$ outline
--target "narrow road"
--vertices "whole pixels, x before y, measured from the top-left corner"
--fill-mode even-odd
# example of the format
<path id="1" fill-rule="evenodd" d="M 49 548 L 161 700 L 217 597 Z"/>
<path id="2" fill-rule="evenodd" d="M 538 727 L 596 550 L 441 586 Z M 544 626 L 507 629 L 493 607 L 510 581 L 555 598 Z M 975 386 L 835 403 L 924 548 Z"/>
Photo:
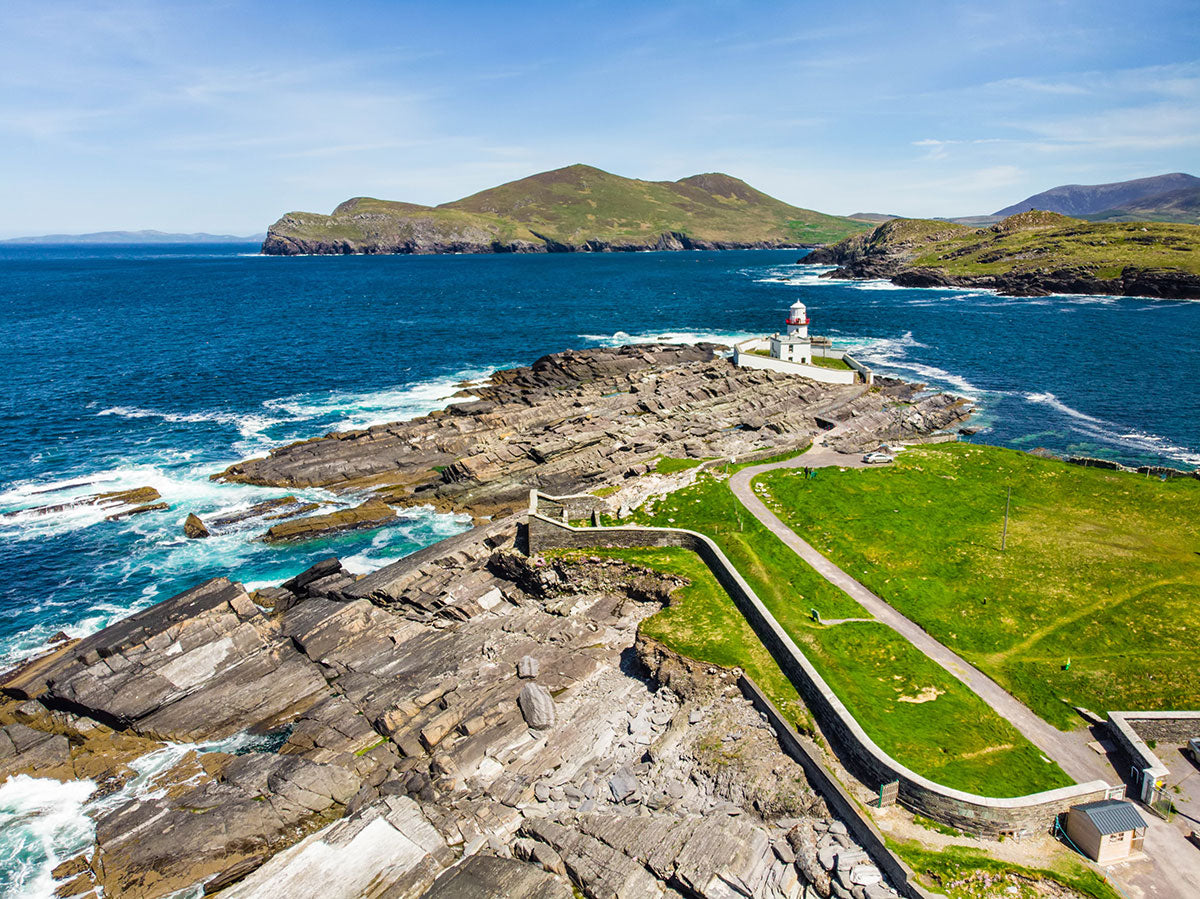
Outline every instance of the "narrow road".
<path id="1" fill-rule="evenodd" d="M 1112 767 L 1086 745 L 1089 738 L 1085 732 L 1065 733 L 1048 724 L 989 677 L 933 638 L 916 624 L 830 561 L 794 532 L 769 509 L 752 490 L 751 481 L 759 474 L 783 468 L 840 466 L 845 467 L 865 467 L 858 455 L 849 456 L 827 449 L 818 438 L 809 452 L 789 460 L 742 469 L 730 478 L 729 486 L 743 506 L 802 559 L 828 581 L 858 602 L 878 621 L 890 627 L 973 691 L 1076 781 L 1103 780 L 1110 783 L 1119 782 Z"/>

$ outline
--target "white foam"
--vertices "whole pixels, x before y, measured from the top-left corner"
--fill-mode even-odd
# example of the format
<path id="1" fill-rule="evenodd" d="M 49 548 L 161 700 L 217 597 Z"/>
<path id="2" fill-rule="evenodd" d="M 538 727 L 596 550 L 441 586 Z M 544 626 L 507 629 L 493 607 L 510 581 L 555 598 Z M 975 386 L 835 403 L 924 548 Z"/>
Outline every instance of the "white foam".
<path id="1" fill-rule="evenodd" d="M 929 348 L 914 338 L 910 330 L 898 338 L 852 339 L 842 341 L 856 359 L 875 369 L 906 376 L 915 375 L 924 381 L 940 387 L 952 389 L 965 398 L 977 402 L 986 392 L 961 376 L 938 367 L 913 361 L 907 358 L 907 350 L 914 348 Z"/>
<path id="2" fill-rule="evenodd" d="M 660 343 L 664 344 L 691 345 L 703 343 L 712 343 L 729 345 L 761 335 L 748 332 L 699 329 L 692 331 L 662 331 L 631 334 L 622 330 L 609 335 L 589 334 L 579 334 L 579 338 L 600 346 L 614 347 L 633 344 Z"/>
<path id="3" fill-rule="evenodd" d="M 1094 440 L 1154 456 L 1165 457 L 1191 466 L 1200 466 L 1200 450 L 1174 444 L 1162 436 L 1143 432 L 1113 423 L 1070 407 L 1051 392 L 1038 393 L 1027 393 L 1022 395 L 1028 402 L 1049 407 L 1071 419 L 1073 430 Z"/>
<path id="4" fill-rule="evenodd" d="M 92 822 L 84 812 L 85 803 L 96 787 L 92 781 L 70 781 L 65 783 L 17 774 L 0 786 L 0 894 L 13 899 L 51 899 L 56 885 L 50 873 L 58 864 L 80 852 L 90 844 L 94 830 Z"/>
<path id="5" fill-rule="evenodd" d="M 456 396 L 464 383 L 474 387 L 486 382 L 495 368 L 473 368 L 459 371 L 453 375 L 435 378 L 409 385 L 359 393 L 346 392 L 306 393 L 265 401 L 263 407 L 273 414 L 283 414 L 283 420 L 295 423 L 334 418 L 339 420 L 324 425 L 324 430 L 352 430 L 419 417 L 441 408 L 448 404 L 467 400 Z"/>
<path id="6" fill-rule="evenodd" d="M 224 411 L 205 411 L 184 413 L 122 406 L 115 406 L 98 411 L 97 416 L 118 416 L 130 419 L 155 418 L 172 423 L 214 423 L 236 427 L 239 433 L 244 437 L 254 437 L 274 425 L 281 423 L 282 419 L 270 418 L 256 414 L 240 414 Z"/>
<path id="7" fill-rule="evenodd" d="M 1048 406 L 1072 418 L 1095 424 L 1105 424 L 1102 420 L 1075 409 L 1062 402 L 1052 393 L 1046 392 L 1044 393 L 1030 393 L 1024 394 L 1025 399 L 1032 403 Z"/>

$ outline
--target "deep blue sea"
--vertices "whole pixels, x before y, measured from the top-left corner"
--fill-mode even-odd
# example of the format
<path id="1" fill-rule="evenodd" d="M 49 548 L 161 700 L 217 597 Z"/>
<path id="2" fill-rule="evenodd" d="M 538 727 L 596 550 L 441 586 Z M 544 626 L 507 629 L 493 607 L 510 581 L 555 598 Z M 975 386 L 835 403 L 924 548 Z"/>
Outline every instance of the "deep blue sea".
<path id="1" fill-rule="evenodd" d="M 814 332 L 829 334 L 881 370 L 953 390 L 978 400 L 986 441 L 1181 465 L 1200 465 L 1200 303 L 1086 297 L 1002 298 L 985 292 L 899 289 L 885 282 L 839 283 L 818 280 L 813 268 L 795 265 L 797 251 L 696 252 L 583 255 L 275 258 L 256 255 L 253 245 L 159 248 L 0 248 L 0 367 L 5 385 L 0 402 L 0 665 L 34 651 L 59 629 L 77 636 L 218 573 L 256 584 L 275 581 L 332 552 L 365 571 L 466 527 L 466 520 L 414 509 L 394 528 L 312 544 L 272 548 L 254 540 L 263 524 L 200 542 L 183 538 L 180 525 L 190 511 L 206 519 L 287 492 L 213 483 L 208 475 L 283 442 L 421 414 L 443 405 L 460 383 L 559 349 L 648 340 L 730 340 L 779 329 L 787 307 L 799 296 L 808 304 Z M 67 501 L 74 496 L 143 485 L 155 486 L 172 508 L 115 523 L 91 506 L 48 515 L 19 514 L 22 509 Z"/>
<path id="2" fill-rule="evenodd" d="M 37 650 L 60 629 L 76 637 L 210 577 L 227 574 L 252 585 L 277 581 L 334 552 L 363 572 L 467 527 L 466 519 L 413 509 L 389 529 L 296 546 L 270 547 L 256 541 L 262 522 L 203 541 L 186 541 L 180 528 L 189 511 L 208 519 L 287 492 L 213 483 L 208 475 L 283 442 L 418 415 L 442 406 L 462 382 L 566 348 L 648 341 L 729 341 L 780 329 L 787 307 L 798 297 L 807 302 L 815 333 L 828 334 L 880 371 L 927 382 L 977 400 L 984 442 L 1186 466 L 1200 465 L 1200 303 L 1097 297 L 1002 298 L 986 292 L 900 289 L 884 282 L 842 283 L 817 280 L 818 269 L 796 265 L 797 251 L 696 252 L 587 255 L 275 258 L 258 256 L 254 245 L 160 248 L 0 248 L 0 649 L 0 668 Z M 84 785 L 35 784 L 27 779 L 0 786 L 0 821 L 12 838 L 0 841 L 0 894 L 49 894 L 48 870 L 59 852 L 87 837 Z M 171 509 L 114 523 L 87 506 L 42 516 L 23 511 L 84 495 L 145 485 L 157 487 Z"/>

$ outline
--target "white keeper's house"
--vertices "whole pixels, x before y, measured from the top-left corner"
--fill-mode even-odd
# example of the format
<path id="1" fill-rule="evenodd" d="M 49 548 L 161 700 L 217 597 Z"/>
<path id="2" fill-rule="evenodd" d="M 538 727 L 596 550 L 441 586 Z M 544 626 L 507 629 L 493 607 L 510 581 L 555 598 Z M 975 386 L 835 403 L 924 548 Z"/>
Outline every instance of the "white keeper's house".
<path id="1" fill-rule="evenodd" d="M 763 369 L 799 375 L 822 382 L 844 384 L 873 383 L 872 371 L 843 351 L 833 349 L 829 338 L 809 335 L 809 319 L 805 304 L 798 299 L 789 309 L 786 321 L 786 331 L 741 342 L 734 347 L 733 362 L 740 367 Z"/>

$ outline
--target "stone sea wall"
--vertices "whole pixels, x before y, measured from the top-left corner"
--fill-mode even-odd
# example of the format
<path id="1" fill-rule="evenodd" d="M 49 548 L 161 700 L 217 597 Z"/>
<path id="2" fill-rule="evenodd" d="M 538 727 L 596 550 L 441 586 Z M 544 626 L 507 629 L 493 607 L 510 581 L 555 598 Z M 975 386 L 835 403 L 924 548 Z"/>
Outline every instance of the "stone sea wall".
<path id="1" fill-rule="evenodd" d="M 781 668 L 797 688 L 844 763 L 872 788 L 898 780 L 900 803 L 930 818 L 971 833 L 996 838 L 1008 834 L 1029 834 L 1050 829 L 1055 818 L 1075 804 L 1105 798 L 1109 788 L 1102 780 L 1021 797 L 993 799 L 941 786 L 907 769 L 875 744 L 713 541 L 701 534 L 683 529 L 630 527 L 574 528 L 539 514 L 538 496 L 533 494 L 528 519 L 528 543 L 531 552 L 562 548 L 581 549 L 601 547 L 624 548 L 654 546 L 683 547 L 698 554 L 733 600 Z"/>

